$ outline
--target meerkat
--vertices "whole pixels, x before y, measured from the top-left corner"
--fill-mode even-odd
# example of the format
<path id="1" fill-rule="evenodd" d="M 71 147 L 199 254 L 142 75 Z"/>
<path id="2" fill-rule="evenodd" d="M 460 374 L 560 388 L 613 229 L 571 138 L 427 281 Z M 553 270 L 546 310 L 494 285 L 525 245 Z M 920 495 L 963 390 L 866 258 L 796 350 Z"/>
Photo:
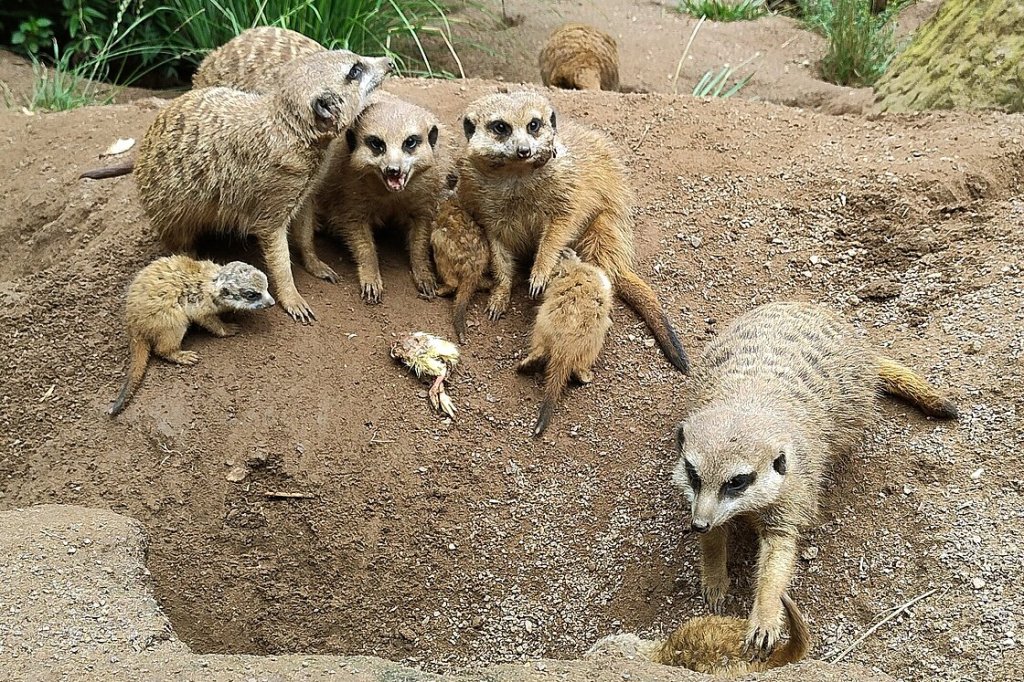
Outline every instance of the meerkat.
<path id="1" fill-rule="evenodd" d="M 453 324 L 460 343 L 466 344 L 466 317 L 469 304 L 477 290 L 490 289 L 491 283 L 487 273 L 489 266 L 489 252 L 485 236 L 482 230 L 460 206 L 454 192 L 450 192 L 443 202 L 431 228 L 431 244 L 434 262 L 441 285 L 437 291 L 439 296 L 454 295 Z M 449 177 L 449 184 L 453 190 L 458 178 L 453 173 Z"/>
<path id="2" fill-rule="evenodd" d="M 365 104 L 365 100 L 394 67 L 388 58 L 366 58 L 347 51 L 327 51 L 295 59 L 282 67 L 273 91 L 266 94 L 247 93 L 223 87 L 204 88 L 183 94 L 161 110 L 141 141 L 135 163 L 135 176 L 141 202 L 165 248 L 174 253 L 193 251 L 196 238 L 205 231 L 219 229 L 257 237 L 279 303 L 294 319 L 309 323 L 315 316 L 295 287 L 289 259 L 289 233 L 306 269 L 315 276 L 335 282 L 337 274 L 317 257 L 312 243 L 315 224 L 312 196 L 323 168 L 328 144 L 348 127 Z"/>
<path id="3" fill-rule="evenodd" d="M 744 646 L 747 625 L 744 619 L 714 615 L 694 617 L 681 625 L 665 639 L 645 639 L 630 633 L 625 633 L 606 636 L 593 645 L 584 657 L 588 658 L 607 651 L 615 652 L 631 657 L 639 657 L 659 664 L 684 668 L 718 677 L 730 677 L 769 670 L 802 660 L 810 649 L 811 639 L 805 620 L 796 605 L 787 594 L 783 594 L 782 603 L 786 616 L 789 639 L 785 645 L 777 649 L 765 660 L 751 659 Z"/>
<path id="4" fill-rule="evenodd" d="M 610 316 L 612 292 L 611 280 L 599 267 L 583 262 L 573 250 L 567 248 L 562 251 L 534 323 L 529 354 L 516 366 L 519 372 L 530 372 L 544 364 L 545 370 L 544 397 L 534 429 L 534 436 L 540 436 L 546 430 L 558 400 L 571 377 L 586 385 L 593 380 L 592 366 L 600 352 L 611 323 Z"/>
<path id="5" fill-rule="evenodd" d="M 295 59 L 327 51 L 325 47 L 316 41 L 296 31 L 270 26 L 261 26 L 245 30 L 207 55 L 200 64 L 193 76 L 192 83 L 194 89 L 222 86 L 249 92 L 263 93 L 273 88 L 282 66 Z"/>
<path id="6" fill-rule="evenodd" d="M 191 323 L 198 324 L 220 338 L 238 333 L 238 325 L 221 321 L 219 315 L 226 312 L 256 310 L 272 306 L 275 302 L 268 290 L 268 280 L 263 272 L 245 262 L 235 261 L 222 266 L 207 260 L 199 261 L 185 256 L 177 255 L 157 259 L 139 272 L 128 288 L 125 312 L 130 351 L 126 376 L 119 394 L 108 410 L 109 415 L 118 415 L 142 382 L 151 352 L 172 363 L 189 366 L 195 364 L 199 358 L 196 352 L 181 350 L 182 340 Z"/>
<path id="7" fill-rule="evenodd" d="M 851 326 L 825 307 L 803 303 L 782 302 L 762 305 L 738 317 L 705 348 L 693 380 L 696 390 L 696 407 L 676 428 L 676 447 L 679 457 L 671 478 L 691 502 L 692 530 L 701 534 L 703 596 L 718 611 L 729 589 L 727 562 L 728 522 L 737 517 L 748 520 L 760 538 L 754 603 L 749 615 L 746 644 L 760 656 L 774 647 L 781 629 L 780 599 L 794 575 L 799 534 L 816 519 L 826 465 L 837 455 L 858 442 L 876 414 L 876 395 L 882 391 L 905 398 L 931 417 L 957 418 L 957 407 L 916 373 L 891 359 L 872 352 L 856 337 Z"/>
<path id="8" fill-rule="evenodd" d="M 539 56 L 539 65 L 543 85 L 566 89 L 593 90 L 619 90 L 619 60 L 616 42 L 612 36 L 592 26 L 575 23 L 568 23 L 553 31 Z"/>
<path id="9" fill-rule="evenodd" d="M 376 93 L 375 97 L 346 132 L 345 143 L 333 146 L 316 199 L 317 212 L 321 214 L 327 232 L 336 234 L 345 241 L 355 260 L 362 298 L 370 303 L 380 303 L 383 288 L 373 231 L 376 227 L 395 225 L 406 231 L 412 275 L 418 290 L 427 298 L 434 297 L 436 282 L 430 260 L 430 228 L 442 198 L 447 170 L 440 138 L 440 123 L 430 111 L 385 93 Z"/>
<path id="10" fill-rule="evenodd" d="M 458 198 L 464 209 L 486 232 L 491 252 L 491 270 L 495 282 L 488 304 L 488 316 L 495 320 L 505 314 L 510 298 L 516 259 L 533 256 L 529 293 L 535 298 L 547 287 L 563 247 L 573 247 L 583 260 L 599 266 L 611 279 L 618 294 L 645 320 L 668 359 L 682 372 L 688 372 L 688 359 L 652 288 L 633 271 L 633 226 L 625 170 L 606 135 L 567 121 L 558 121 L 551 103 L 543 95 L 530 91 L 485 96 L 469 104 L 462 118 L 467 144 L 459 165 Z"/>

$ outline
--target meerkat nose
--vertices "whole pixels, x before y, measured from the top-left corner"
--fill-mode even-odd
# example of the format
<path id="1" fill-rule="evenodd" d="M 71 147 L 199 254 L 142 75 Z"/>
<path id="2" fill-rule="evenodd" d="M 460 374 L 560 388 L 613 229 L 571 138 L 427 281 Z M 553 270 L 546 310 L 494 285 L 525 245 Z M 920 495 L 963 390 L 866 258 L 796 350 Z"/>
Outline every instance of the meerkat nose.
<path id="1" fill-rule="evenodd" d="M 710 525 L 705 522 L 693 520 L 691 524 L 691 530 L 695 532 L 702 533 L 707 533 L 710 529 Z"/>
<path id="2" fill-rule="evenodd" d="M 395 72 L 397 67 L 395 61 L 390 58 L 386 58 L 384 64 L 385 73 L 390 74 Z"/>
<path id="3" fill-rule="evenodd" d="M 517 148 L 517 154 L 518 158 L 523 159 L 529 159 L 532 155 L 532 151 L 529 147 L 521 146 Z"/>
<path id="4" fill-rule="evenodd" d="M 397 178 L 401 176 L 401 169 L 393 166 L 389 166 L 385 169 L 385 173 L 388 177 Z"/>

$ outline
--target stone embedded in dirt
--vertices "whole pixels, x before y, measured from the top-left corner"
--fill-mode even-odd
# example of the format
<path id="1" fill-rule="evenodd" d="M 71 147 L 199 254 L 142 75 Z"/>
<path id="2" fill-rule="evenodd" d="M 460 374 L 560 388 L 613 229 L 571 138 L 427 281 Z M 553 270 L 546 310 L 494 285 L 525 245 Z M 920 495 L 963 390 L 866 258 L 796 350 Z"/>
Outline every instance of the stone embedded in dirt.
<path id="1" fill-rule="evenodd" d="M 249 474 L 249 470 L 243 466 L 236 466 L 227 473 L 225 477 L 227 481 L 237 483 L 246 479 Z"/>
<path id="2" fill-rule="evenodd" d="M 986 581 L 979 577 L 977 577 L 972 580 L 972 584 L 975 589 L 983 589 L 986 585 Z"/>
<path id="3" fill-rule="evenodd" d="M 900 284 L 888 279 L 876 279 L 862 286 L 857 292 L 861 299 L 878 301 L 882 301 L 897 298 L 900 294 L 902 290 Z"/>
<path id="4" fill-rule="evenodd" d="M 801 553 L 801 558 L 806 561 L 811 561 L 817 558 L 819 554 L 819 548 L 816 546 L 807 546 Z"/>
<path id="5" fill-rule="evenodd" d="M 399 629 L 399 635 L 405 640 L 410 643 L 415 642 L 416 638 L 416 632 L 409 627 L 403 627 Z"/>

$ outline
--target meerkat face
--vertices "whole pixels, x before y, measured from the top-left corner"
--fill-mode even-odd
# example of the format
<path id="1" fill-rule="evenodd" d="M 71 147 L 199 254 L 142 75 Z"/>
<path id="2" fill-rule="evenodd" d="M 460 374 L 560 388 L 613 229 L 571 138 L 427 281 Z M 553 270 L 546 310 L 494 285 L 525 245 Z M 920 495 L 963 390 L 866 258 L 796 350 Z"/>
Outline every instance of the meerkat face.
<path id="1" fill-rule="evenodd" d="M 279 95 L 288 102 L 288 108 L 318 137 L 331 137 L 341 134 L 364 108 L 368 97 L 394 69 L 394 63 L 388 58 L 365 57 L 346 50 L 331 50 L 296 58 L 281 68 L 277 84 Z"/>
<path id="2" fill-rule="evenodd" d="M 349 163 L 353 171 L 377 175 L 389 192 L 399 192 L 404 190 L 414 175 L 434 165 L 439 133 L 438 122 L 429 112 L 405 102 L 386 99 L 370 105 L 359 117 L 356 122 L 345 134 L 350 154 Z"/>
<path id="3" fill-rule="evenodd" d="M 262 271 L 244 262 L 236 261 L 223 265 L 214 280 L 214 298 L 223 307 L 236 310 L 258 310 L 273 306 L 275 302 L 268 289 L 268 279 Z"/>
<path id="4" fill-rule="evenodd" d="M 562 149 L 557 136 L 557 116 L 551 104 L 542 94 L 529 91 L 507 94 L 495 94 L 477 100 L 470 104 L 463 116 L 463 126 L 468 146 L 467 153 L 474 164 L 481 168 L 511 172 L 526 172 L 543 166 Z"/>
<path id="5" fill-rule="evenodd" d="M 793 464 L 794 447 L 790 438 L 776 427 L 770 419 L 734 408 L 712 405 L 695 412 L 676 428 L 676 447 L 680 456 L 672 475 L 672 482 L 684 492 L 691 504 L 692 530 L 704 532 L 723 524 L 739 514 L 764 510 L 779 499 L 788 472 Z"/>

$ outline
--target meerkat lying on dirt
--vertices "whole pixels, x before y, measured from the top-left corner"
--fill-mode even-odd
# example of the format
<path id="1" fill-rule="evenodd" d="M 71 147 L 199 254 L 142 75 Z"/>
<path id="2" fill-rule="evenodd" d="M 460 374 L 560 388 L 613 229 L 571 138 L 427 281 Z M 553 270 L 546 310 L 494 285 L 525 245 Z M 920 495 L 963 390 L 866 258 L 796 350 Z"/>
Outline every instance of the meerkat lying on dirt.
<path id="1" fill-rule="evenodd" d="M 568 23 L 553 31 L 539 56 L 539 66 L 544 85 L 567 89 L 592 90 L 609 90 L 614 91 L 619 89 L 619 60 L 616 41 L 608 34 L 592 26 L 575 23 Z"/>
<path id="2" fill-rule="evenodd" d="M 130 284 L 127 294 L 125 318 L 130 344 L 130 353 L 126 377 L 119 394 L 109 409 L 111 415 L 119 414 L 140 385 L 151 353 L 176 364 L 193 365 L 199 360 L 195 352 L 181 350 L 181 342 L 191 323 L 196 323 L 220 338 L 233 335 L 239 330 L 237 325 L 223 322 L 219 317 L 223 312 L 257 310 L 272 306 L 275 302 L 268 290 L 268 281 L 265 274 L 247 263 L 236 261 L 222 266 L 207 260 L 199 261 L 180 255 L 160 258 L 143 268 Z"/>
<path id="3" fill-rule="evenodd" d="M 769 670 L 802 660 L 810 649 L 811 637 L 800 610 L 787 594 L 782 595 L 782 605 L 786 615 L 789 640 L 785 645 L 777 649 L 765 660 L 751 659 L 745 645 L 747 623 L 744 619 L 714 615 L 695 617 L 682 624 L 664 640 L 647 640 L 632 634 L 608 635 L 594 644 L 584 657 L 588 658 L 605 651 L 613 651 L 630 656 L 637 656 L 660 664 L 685 668 L 717 677 L 731 677 Z"/>
<path id="4" fill-rule="evenodd" d="M 549 282 L 563 247 L 573 247 L 583 260 L 597 265 L 612 279 L 616 292 L 645 320 L 668 359 L 681 371 L 688 372 L 688 359 L 651 287 L 633 272 L 633 227 L 625 171 L 606 135 L 565 121 L 558 121 L 551 103 L 539 93 L 523 91 L 514 93 L 489 95 L 470 103 L 462 118 L 468 145 L 459 165 L 458 195 L 461 205 L 486 232 L 491 250 L 491 268 L 495 281 L 487 309 L 493 320 L 505 314 L 510 298 L 516 259 L 534 257 L 529 288 L 532 297 L 538 296 Z"/>
<path id="5" fill-rule="evenodd" d="M 727 567 L 728 522 L 739 516 L 750 521 L 760 537 L 754 604 L 749 616 L 746 642 L 760 655 L 773 648 L 781 631 L 781 596 L 788 587 L 795 569 L 799 533 L 816 518 L 825 467 L 836 455 L 862 439 L 865 429 L 877 414 L 876 396 L 881 390 L 905 398 L 931 417 L 956 418 L 957 408 L 911 369 L 873 352 L 857 339 L 851 326 L 824 307 L 802 303 L 774 303 L 761 306 L 738 317 L 705 348 L 693 379 L 696 390 L 696 407 L 675 430 L 679 457 L 671 478 L 690 500 L 693 530 L 701 534 L 703 592 L 711 607 L 719 609 L 730 585 Z"/>
<path id="6" fill-rule="evenodd" d="M 469 304 L 477 290 L 490 288 L 492 284 L 487 274 L 490 257 L 485 235 L 481 229 L 461 207 L 455 194 L 451 190 L 442 203 L 431 229 L 431 244 L 434 261 L 441 284 L 437 292 L 440 296 L 454 295 L 453 323 L 460 343 L 466 343 L 466 317 Z M 458 178 L 449 173 L 449 185 L 453 191 Z"/>
<path id="7" fill-rule="evenodd" d="M 611 323 L 610 317 L 612 290 L 610 279 L 599 267 L 581 261 L 573 249 L 563 249 L 534 323 L 529 354 L 516 366 L 519 372 L 530 372 L 544 364 L 545 370 L 544 396 L 533 434 L 538 437 L 546 430 L 558 400 L 571 377 L 586 385 L 593 380 L 592 366 L 600 352 Z"/>
<path id="8" fill-rule="evenodd" d="M 316 201 L 317 211 L 321 214 L 327 230 L 343 238 L 355 259 L 363 299 L 370 303 L 380 302 L 383 289 L 373 231 L 379 226 L 394 225 L 406 230 L 413 280 L 422 295 L 433 298 L 436 282 L 430 262 L 430 228 L 443 195 L 447 167 L 443 157 L 443 145 L 439 144 L 440 124 L 431 112 L 386 93 L 378 93 L 345 134 L 345 144 L 333 146 Z"/>
<path id="9" fill-rule="evenodd" d="M 366 58 L 347 51 L 327 51 L 292 60 L 281 68 L 275 88 L 268 94 L 254 94 L 221 87 L 199 89 L 183 94 L 161 110 L 141 142 L 135 164 L 135 174 L 141 201 L 165 247 L 173 252 L 192 252 L 197 236 L 213 228 L 256 236 L 281 305 L 294 318 L 308 323 L 314 313 L 295 288 L 289 259 L 289 231 L 307 270 L 315 276 L 334 281 L 337 274 L 317 257 L 313 245 L 315 219 L 311 197 L 329 143 L 346 129 L 362 109 L 368 96 L 394 67 L 387 58 Z"/>

